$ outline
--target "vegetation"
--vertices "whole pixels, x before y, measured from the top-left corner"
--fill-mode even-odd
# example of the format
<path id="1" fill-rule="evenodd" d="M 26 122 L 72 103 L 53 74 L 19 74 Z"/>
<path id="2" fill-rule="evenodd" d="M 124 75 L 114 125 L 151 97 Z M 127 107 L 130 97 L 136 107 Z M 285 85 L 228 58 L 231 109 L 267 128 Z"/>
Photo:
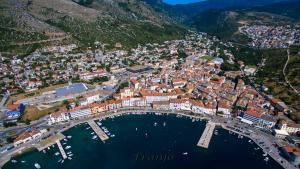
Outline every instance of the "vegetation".
<path id="1" fill-rule="evenodd" d="M 282 72 L 284 65 L 287 59 L 287 49 L 271 49 L 262 51 L 263 58 L 266 59 L 266 63 L 264 67 L 257 72 L 256 77 L 256 83 L 265 85 L 269 88 L 269 92 L 289 105 L 296 110 L 293 112 L 300 112 L 300 96 L 295 93 L 286 83 Z M 286 72 L 288 79 L 295 88 L 300 89 L 299 81 L 300 77 L 299 71 L 300 69 L 300 53 L 299 55 L 300 50 L 300 46 L 295 46 L 290 48 L 291 52 L 291 58 L 288 64 Z M 299 118 L 300 121 L 300 115 Z"/>

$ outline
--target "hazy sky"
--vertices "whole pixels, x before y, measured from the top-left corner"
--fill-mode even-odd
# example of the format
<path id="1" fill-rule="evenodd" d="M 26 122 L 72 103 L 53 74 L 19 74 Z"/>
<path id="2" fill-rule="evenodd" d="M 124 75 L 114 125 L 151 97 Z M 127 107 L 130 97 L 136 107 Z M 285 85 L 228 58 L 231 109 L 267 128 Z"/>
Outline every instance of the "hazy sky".
<path id="1" fill-rule="evenodd" d="M 162 0 L 166 3 L 171 4 L 186 4 L 194 2 L 204 1 L 202 0 Z"/>

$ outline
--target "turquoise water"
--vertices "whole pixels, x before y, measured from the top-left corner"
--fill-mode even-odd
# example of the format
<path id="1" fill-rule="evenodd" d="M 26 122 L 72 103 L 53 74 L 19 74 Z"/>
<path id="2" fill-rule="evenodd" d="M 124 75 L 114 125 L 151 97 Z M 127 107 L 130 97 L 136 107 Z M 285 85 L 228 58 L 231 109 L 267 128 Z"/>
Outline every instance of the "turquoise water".
<path id="1" fill-rule="evenodd" d="M 263 161 L 262 150 L 254 150 L 257 146 L 248 142 L 248 139 L 238 139 L 236 135 L 231 135 L 225 130 L 217 128 L 219 135 L 214 135 L 208 149 L 197 147 L 196 145 L 205 127 L 205 121 L 194 122 L 190 119 L 186 118 L 178 118 L 174 116 L 138 115 L 128 115 L 102 121 L 102 125 L 106 127 L 115 137 L 111 138 L 104 143 L 99 139 L 93 140 L 92 129 L 86 124 L 79 125 L 65 132 L 66 137 L 69 135 L 73 137 L 67 141 L 61 141 L 64 147 L 70 144 L 71 148 L 65 151 L 73 153 L 72 160 L 66 160 L 62 163 L 58 162 L 61 158 L 61 155 L 54 155 L 58 150 L 56 145 L 45 153 L 36 151 L 29 152 L 15 158 L 17 163 L 8 162 L 3 169 L 30 169 L 34 168 L 34 163 L 38 162 L 42 167 L 42 169 L 52 169 L 56 168 L 69 169 L 162 169 L 254 169 L 281 169 L 280 165 L 270 158 L 269 162 Z M 156 121 L 157 126 L 153 126 Z M 184 155 L 185 151 L 188 154 Z"/>

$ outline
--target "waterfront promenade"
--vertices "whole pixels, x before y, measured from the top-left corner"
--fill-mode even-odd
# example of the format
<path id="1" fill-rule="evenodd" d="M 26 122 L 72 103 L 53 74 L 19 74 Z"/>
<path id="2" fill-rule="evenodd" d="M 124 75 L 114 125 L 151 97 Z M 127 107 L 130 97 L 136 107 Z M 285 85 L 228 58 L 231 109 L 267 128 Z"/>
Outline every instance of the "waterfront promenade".
<path id="1" fill-rule="evenodd" d="M 210 141 L 212 137 L 215 127 L 215 123 L 209 122 L 206 125 L 206 127 L 204 131 L 197 144 L 197 146 L 205 148 L 208 148 L 209 146 Z"/>
<path id="2" fill-rule="evenodd" d="M 103 130 L 96 124 L 94 120 L 89 120 L 88 123 L 90 126 L 102 141 L 108 140 L 109 138 Z"/>

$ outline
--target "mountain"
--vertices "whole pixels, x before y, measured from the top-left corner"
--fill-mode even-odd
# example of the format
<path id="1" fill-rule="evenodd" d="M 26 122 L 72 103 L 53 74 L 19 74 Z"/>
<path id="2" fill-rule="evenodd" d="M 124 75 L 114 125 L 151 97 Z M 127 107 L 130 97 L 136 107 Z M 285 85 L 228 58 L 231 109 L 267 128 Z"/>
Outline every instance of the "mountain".
<path id="1" fill-rule="evenodd" d="M 47 45 L 53 44 L 76 43 L 83 48 L 93 46 L 94 41 L 99 41 L 103 43 L 108 43 L 112 49 L 115 43 L 120 42 L 124 48 L 129 48 L 141 43 L 161 42 L 166 40 L 182 38 L 186 32 L 186 29 L 176 23 L 168 16 L 162 13 L 153 10 L 151 6 L 140 0 L 48 0 L 3 0 L 0 5 L 0 36 L 2 37 L 0 41 L 0 51 L 4 54 L 25 54 L 33 51 L 37 48 Z"/>
<path id="2" fill-rule="evenodd" d="M 150 5 L 157 11 L 166 13 L 180 21 L 183 21 L 198 14 L 200 12 L 211 9 L 222 9 L 234 7 L 246 7 L 263 6 L 279 2 L 291 1 L 289 0 L 207 0 L 189 4 L 184 4 L 170 5 L 163 2 L 163 0 L 143 0 Z"/>

